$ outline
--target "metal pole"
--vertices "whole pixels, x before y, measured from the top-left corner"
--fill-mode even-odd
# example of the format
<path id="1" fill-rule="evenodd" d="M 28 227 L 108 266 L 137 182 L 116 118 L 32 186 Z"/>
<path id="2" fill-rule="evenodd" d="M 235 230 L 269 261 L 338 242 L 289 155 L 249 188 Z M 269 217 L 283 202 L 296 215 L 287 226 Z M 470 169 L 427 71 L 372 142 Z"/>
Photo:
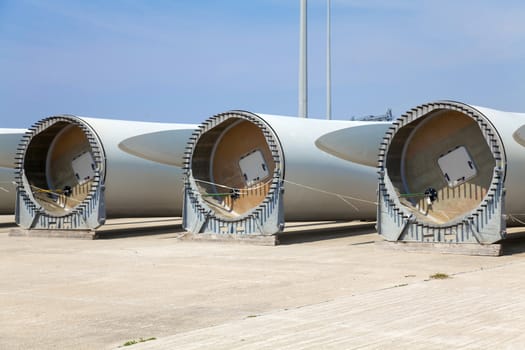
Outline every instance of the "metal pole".
<path id="1" fill-rule="evenodd" d="M 307 0 L 300 0 L 300 42 L 299 65 L 299 117 L 307 118 Z"/>
<path id="2" fill-rule="evenodd" d="M 327 23 L 326 54 L 327 55 L 326 60 L 326 117 L 329 121 L 332 118 L 331 113 L 331 102 L 332 104 L 331 97 L 331 1 L 327 0 Z"/>

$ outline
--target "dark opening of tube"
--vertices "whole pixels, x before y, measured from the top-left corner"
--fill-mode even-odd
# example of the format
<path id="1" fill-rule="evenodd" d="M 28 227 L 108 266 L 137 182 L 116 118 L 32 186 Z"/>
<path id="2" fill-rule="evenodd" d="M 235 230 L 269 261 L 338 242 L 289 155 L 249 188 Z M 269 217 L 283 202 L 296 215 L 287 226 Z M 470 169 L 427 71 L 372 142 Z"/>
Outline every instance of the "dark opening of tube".
<path id="1" fill-rule="evenodd" d="M 463 216 L 474 209 L 482 202 L 490 187 L 496 162 L 477 121 L 468 115 L 454 110 L 436 109 L 399 129 L 393 138 L 388 151 L 386 163 L 389 176 L 402 204 L 408 208 L 420 221 L 429 223 L 442 224 Z M 429 193 L 433 194 L 431 199 Z"/>
<path id="2" fill-rule="evenodd" d="M 67 214 L 86 198 L 91 188 L 97 167 L 93 157 L 93 152 L 85 132 L 77 125 L 60 120 L 33 137 L 27 147 L 24 159 L 24 173 L 31 192 L 36 201 L 41 205 L 48 214 L 55 216 L 62 216 Z"/>
<path id="3" fill-rule="evenodd" d="M 191 167 L 193 175 L 202 197 L 217 214 L 225 218 L 236 218 L 248 212 L 259 205 L 268 194 L 275 167 L 271 152 L 264 134 L 259 126 L 245 119 L 231 117 L 201 135 L 194 148 Z"/>

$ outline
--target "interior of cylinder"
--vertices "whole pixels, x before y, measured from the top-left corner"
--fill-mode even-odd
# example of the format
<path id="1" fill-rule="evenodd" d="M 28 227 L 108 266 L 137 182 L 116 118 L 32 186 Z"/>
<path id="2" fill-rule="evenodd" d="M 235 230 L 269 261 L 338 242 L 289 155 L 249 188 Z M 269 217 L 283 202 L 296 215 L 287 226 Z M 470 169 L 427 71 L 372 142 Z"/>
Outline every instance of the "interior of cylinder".
<path id="1" fill-rule="evenodd" d="M 437 224 L 443 224 L 467 214 L 478 206 L 484 198 L 490 186 L 495 165 L 495 160 L 476 120 L 458 111 L 446 110 L 435 110 L 398 130 L 392 141 L 387 156 L 387 168 L 390 180 L 394 186 L 401 203 L 407 207 L 420 221 Z M 433 201 L 428 194 L 434 189 L 437 196 Z"/>
<path id="2" fill-rule="evenodd" d="M 24 161 L 24 173 L 34 198 L 44 209 L 49 215 L 64 216 L 85 199 L 91 188 L 96 169 L 96 165 L 93 159 L 91 147 L 84 131 L 77 125 L 66 122 L 57 122 L 32 138 L 26 150 Z"/>
<path id="3" fill-rule="evenodd" d="M 275 167 L 271 152 L 265 137 L 260 127 L 249 121 L 238 118 L 229 118 L 224 122 L 202 134 L 195 146 L 192 159 L 192 172 L 202 197 L 218 215 L 227 218 L 233 218 L 243 215 L 258 206 L 268 194 Z"/>

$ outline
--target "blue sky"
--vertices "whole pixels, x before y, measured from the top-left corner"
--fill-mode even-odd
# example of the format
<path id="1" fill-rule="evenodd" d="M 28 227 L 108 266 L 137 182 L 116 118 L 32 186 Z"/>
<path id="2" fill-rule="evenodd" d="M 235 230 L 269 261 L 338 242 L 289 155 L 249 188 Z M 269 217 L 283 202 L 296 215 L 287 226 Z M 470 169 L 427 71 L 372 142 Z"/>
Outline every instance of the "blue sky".
<path id="1" fill-rule="evenodd" d="M 198 0 L 194 1 L 160 0 L 0 0 L 0 127 L 26 127 L 46 116 L 65 113 L 97 117 L 149 121 L 198 123 L 215 114 L 231 109 L 242 109 L 271 114 L 297 115 L 298 105 L 299 0 Z M 451 99 L 504 110 L 525 112 L 525 2 L 516 0 L 491 1 L 485 0 L 332 0 L 332 67 L 333 119 L 342 119 L 384 113 L 390 107 L 396 116 L 419 104 L 439 99 Z M 309 40 L 309 117 L 325 118 L 325 26 L 326 6 L 324 0 L 308 0 Z"/>

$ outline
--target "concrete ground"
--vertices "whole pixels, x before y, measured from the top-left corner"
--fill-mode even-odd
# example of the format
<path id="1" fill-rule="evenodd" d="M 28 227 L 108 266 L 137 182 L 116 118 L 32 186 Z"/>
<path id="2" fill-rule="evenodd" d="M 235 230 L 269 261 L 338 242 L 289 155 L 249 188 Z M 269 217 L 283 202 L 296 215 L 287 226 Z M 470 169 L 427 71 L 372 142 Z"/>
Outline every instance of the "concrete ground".
<path id="1" fill-rule="evenodd" d="M 157 339 L 129 346 L 125 349 L 322 349 L 367 348 L 371 349 L 522 348 L 525 343 L 525 299 L 522 295 L 525 271 L 525 245 L 520 238 L 508 243 L 503 257 L 486 257 L 406 252 L 388 249 L 375 244 L 380 238 L 369 223 L 315 223 L 291 225 L 279 246 L 260 246 L 234 243 L 181 241 L 184 234 L 177 219 L 146 219 L 112 220 L 103 228 L 102 239 L 92 241 L 58 238 L 10 237 L 12 217 L 0 217 L 0 349 L 117 349 L 129 341 L 153 338 Z M 450 277 L 442 280 L 430 278 L 438 272 Z"/>

